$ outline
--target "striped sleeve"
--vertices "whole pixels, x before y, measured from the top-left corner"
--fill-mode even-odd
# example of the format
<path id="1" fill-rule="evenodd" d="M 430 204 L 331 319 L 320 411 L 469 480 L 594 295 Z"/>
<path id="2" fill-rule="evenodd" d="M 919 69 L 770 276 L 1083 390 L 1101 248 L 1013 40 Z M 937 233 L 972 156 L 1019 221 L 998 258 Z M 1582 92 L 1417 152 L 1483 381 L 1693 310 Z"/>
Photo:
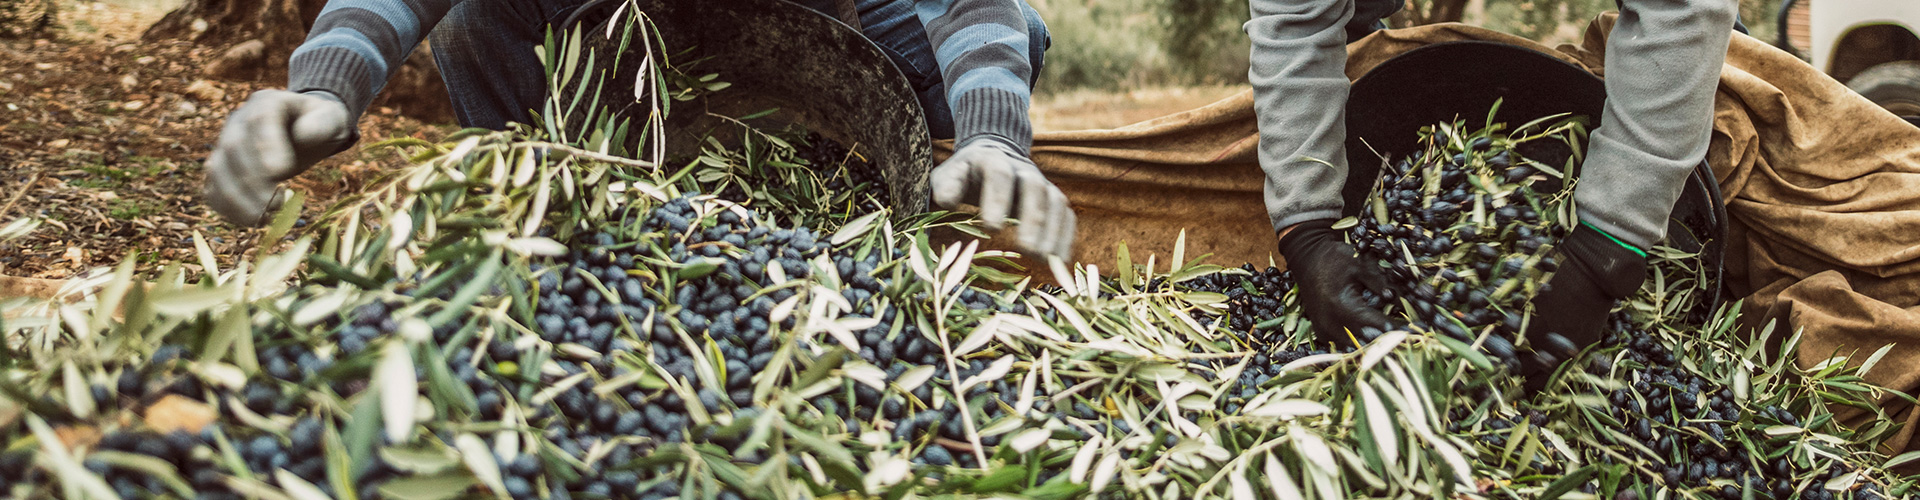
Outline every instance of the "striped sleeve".
<path id="1" fill-rule="evenodd" d="M 962 145 L 980 138 L 996 138 L 1026 154 L 1031 147 L 1032 130 L 1028 115 L 1031 96 L 1032 66 L 1029 60 L 1029 30 L 1018 0 L 916 0 L 916 11 L 934 48 L 954 116 L 956 143 Z"/>
<path id="2" fill-rule="evenodd" d="M 329 0 L 317 18 L 306 40 L 292 55 L 289 62 L 289 90 L 300 92 L 318 90 L 328 91 L 340 97 L 356 117 L 365 110 L 376 94 L 384 87 L 393 69 L 402 63 L 430 30 L 459 0 Z"/>

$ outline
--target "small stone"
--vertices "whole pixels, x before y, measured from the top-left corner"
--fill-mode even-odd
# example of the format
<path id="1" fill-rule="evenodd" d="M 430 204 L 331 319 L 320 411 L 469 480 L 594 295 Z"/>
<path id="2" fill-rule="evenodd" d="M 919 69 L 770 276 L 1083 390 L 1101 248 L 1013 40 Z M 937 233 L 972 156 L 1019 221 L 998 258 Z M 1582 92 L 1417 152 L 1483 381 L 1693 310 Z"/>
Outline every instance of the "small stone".
<path id="1" fill-rule="evenodd" d="M 204 101 L 215 102 L 224 100 L 226 96 L 226 91 L 209 80 L 197 80 L 185 89 L 187 94 Z"/>
<path id="2" fill-rule="evenodd" d="M 239 43 L 229 48 L 218 58 L 208 65 L 205 73 L 212 77 L 231 79 L 250 79 L 258 75 L 265 61 L 267 45 L 263 42 L 256 39 Z"/>

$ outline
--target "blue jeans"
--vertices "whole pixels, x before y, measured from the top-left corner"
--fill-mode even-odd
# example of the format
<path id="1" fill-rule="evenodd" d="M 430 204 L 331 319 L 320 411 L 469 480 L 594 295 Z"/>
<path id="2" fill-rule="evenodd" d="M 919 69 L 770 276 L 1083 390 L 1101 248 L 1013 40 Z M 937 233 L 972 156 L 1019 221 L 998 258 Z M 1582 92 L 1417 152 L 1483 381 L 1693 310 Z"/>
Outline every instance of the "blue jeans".
<path id="1" fill-rule="evenodd" d="M 459 121 L 463 126 L 503 129 L 511 122 L 531 122 L 531 110 L 542 108 L 547 92 L 543 67 L 528 48 L 543 41 L 547 27 L 559 24 L 589 0 L 468 0 L 453 8 L 429 36 L 435 57 Z M 954 136 L 954 121 L 935 53 L 910 0 L 855 0 L 864 35 L 882 49 L 905 76 L 916 92 L 934 139 L 948 139 Z M 1041 72 L 1044 51 L 1051 45 L 1046 28 L 1037 12 L 1023 2 L 1031 37 L 1030 59 L 1035 77 Z M 799 0 L 801 4 L 836 16 L 834 0 Z"/>
<path id="2" fill-rule="evenodd" d="M 459 123 L 463 126 L 503 130 L 511 122 L 532 123 L 532 110 L 542 109 L 547 93 L 544 69 L 531 48 L 544 42 L 547 27 L 563 22 L 569 14 L 589 0 L 469 0 L 454 7 L 429 34 L 435 60 L 448 91 Z"/>

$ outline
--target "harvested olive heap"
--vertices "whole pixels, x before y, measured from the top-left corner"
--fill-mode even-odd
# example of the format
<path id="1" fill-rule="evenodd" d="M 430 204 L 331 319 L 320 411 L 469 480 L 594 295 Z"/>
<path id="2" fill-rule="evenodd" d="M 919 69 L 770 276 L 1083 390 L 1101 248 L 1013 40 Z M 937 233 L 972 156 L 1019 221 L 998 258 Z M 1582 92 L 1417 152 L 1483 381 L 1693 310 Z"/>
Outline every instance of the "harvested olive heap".
<path id="1" fill-rule="evenodd" d="M 1645 499 L 1673 493 L 1702 498 L 1886 498 L 1886 485 L 1857 479 L 1868 472 L 1843 460 L 1820 460 L 1807 450 L 1800 419 L 1784 407 L 1802 387 L 1780 387 L 1782 392 L 1756 390 L 1744 368 L 1727 364 L 1757 358 L 1758 346 L 1732 336 L 1729 312 L 1700 325 L 1705 317 L 1697 256 L 1663 247 L 1653 250 L 1654 279 L 1613 315 L 1607 330 L 1612 334 L 1596 355 L 1564 377 L 1576 389 L 1520 405 L 1517 412 L 1498 411 L 1489 406 L 1450 408 L 1449 431 L 1472 431 L 1479 422 L 1483 451 L 1529 463 L 1525 468 L 1544 474 L 1567 474 L 1582 463 L 1631 465 L 1624 470 L 1596 470 L 1581 491 L 1630 491 Z M 1474 131 L 1459 121 L 1423 129 L 1424 150 L 1390 163 L 1372 192 L 1364 214 L 1335 224 L 1349 230 L 1349 241 L 1388 271 L 1390 289 L 1371 299 L 1409 330 L 1426 333 L 1457 351 L 1474 346 L 1494 365 L 1516 366 L 1531 342 L 1559 340 L 1517 339 L 1527 320 L 1526 304 L 1556 268 L 1552 245 L 1576 224 L 1571 201 L 1574 184 L 1563 175 L 1578 164 L 1585 139 L 1584 119 L 1549 116 L 1511 131 L 1494 122 Z M 1515 436 L 1529 427 L 1542 427 L 1563 435 L 1593 434 L 1600 450 L 1558 449 L 1537 456 L 1511 455 L 1525 440 Z M 1499 385 L 1455 384 L 1457 390 L 1493 398 Z M 1728 348 L 1743 344 L 1743 353 Z"/>
<path id="2" fill-rule="evenodd" d="M 290 239 L 296 196 L 242 266 L 220 269 L 208 254 L 191 275 L 178 265 L 156 276 L 135 276 L 131 264 L 79 279 L 64 297 L 0 304 L 0 498 L 778 498 L 919 496 L 1065 498 L 1893 498 L 1913 490 L 1874 447 L 1896 427 L 1870 404 L 1883 394 L 1844 362 L 1803 369 L 1792 362 L 1793 339 L 1739 329 L 1737 306 L 1692 319 L 1700 285 L 1690 254 L 1658 247 L 1649 285 L 1614 314 L 1613 340 L 1573 363 L 1542 393 L 1522 400 L 1503 359 L 1531 348 L 1511 322 L 1550 271 L 1552 237 L 1572 219 L 1557 172 L 1579 159 L 1580 122 L 1565 121 L 1523 126 L 1436 124 L 1427 149 L 1384 175 L 1374 212 L 1345 223 L 1398 282 L 1380 306 L 1404 324 L 1346 351 L 1317 348 L 1284 270 L 1252 266 L 1221 268 L 1185 254 L 1134 256 L 1121 246 L 1111 267 L 1086 262 L 1036 285 L 1004 254 L 930 235 L 982 232 L 962 215 L 912 215 L 774 196 L 721 197 L 749 155 L 717 150 L 681 163 L 536 130 L 462 132 L 439 144 L 400 142 L 416 163 L 330 211 L 314 231 Z M 831 178 L 770 176 L 769 192 L 826 191 Z M 759 155 L 793 158 L 808 141 L 789 135 Z M 587 58 L 566 41 L 545 48 L 549 62 Z M 1829 404 L 1868 410 L 1840 426 Z M 1527 154 L 1533 141 L 1558 141 L 1565 151 Z"/>
<path id="3" fill-rule="evenodd" d="M 1568 149 L 1531 147 L 1533 142 L 1579 140 L 1578 121 L 1565 121 L 1532 136 L 1499 138 L 1494 127 L 1469 137 L 1457 137 L 1459 123 L 1427 129 L 1432 146 L 1418 155 L 1390 163 L 1368 204 L 1368 215 L 1341 220 L 1355 247 L 1384 265 L 1393 287 L 1379 297 L 1368 291 L 1363 296 L 1392 314 L 1402 315 L 1415 330 L 1445 335 L 1455 341 L 1473 341 L 1486 330 L 1482 347 L 1504 362 L 1513 363 L 1516 355 L 1510 341 L 1523 328 L 1526 312 L 1520 309 L 1556 267 L 1551 245 L 1573 225 L 1568 208 L 1571 189 L 1559 179 L 1561 170 L 1572 164 L 1572 155 L 1544 158 L 1519 153 L 1523 149 L 1564 151 Z"/>

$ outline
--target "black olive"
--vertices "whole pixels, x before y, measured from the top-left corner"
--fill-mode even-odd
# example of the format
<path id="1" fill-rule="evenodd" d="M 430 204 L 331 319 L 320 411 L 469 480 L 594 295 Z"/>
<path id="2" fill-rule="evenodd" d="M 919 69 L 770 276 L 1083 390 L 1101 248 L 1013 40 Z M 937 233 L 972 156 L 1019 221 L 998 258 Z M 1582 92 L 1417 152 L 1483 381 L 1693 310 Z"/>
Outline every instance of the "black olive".
<path id="1" fill-rule="evenodd" d="M 1510 168 L 1504 173 L 1503 178 L 1507 183 L 1516 183 L 1536 173 L 1535 169 L 1525 166 L 1515 166 Z"/>
<path id="2" fill-rule="evenodd" d="M 1485 160 L 1488 165 L 1495 168 L 1506 168 L 1511 165 L 1511 154 L 1506 151 L 1502 151 L 1486 158 Z"/>

